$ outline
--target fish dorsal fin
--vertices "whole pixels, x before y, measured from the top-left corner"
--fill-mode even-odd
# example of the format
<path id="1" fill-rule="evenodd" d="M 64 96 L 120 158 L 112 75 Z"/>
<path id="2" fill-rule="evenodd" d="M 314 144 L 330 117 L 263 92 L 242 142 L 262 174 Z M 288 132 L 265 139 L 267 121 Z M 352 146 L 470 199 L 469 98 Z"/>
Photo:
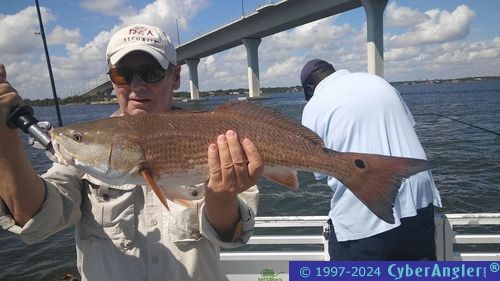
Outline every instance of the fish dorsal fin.
<path id="1" fill-rule="evenodd" d="M 247 101 L 229 101 L 214 109 L 213 114 L 219 114 L 232 115 L 236 118 L 244 120 L 246 118 L 255 122 L 261 122 L 264 124 L 272 124 L 298 136 L 305 138 L 317 145 L 324 147 L 324 142 L 317 134 L 306 127 L 295 121 L 294 121 L 283 115 L 270 109 L 253 102 Z"/>
<path id="2" fill-rule="evenodd" d="M 181 108 L 177 107 L 171 111 L 164 113 L 162 114 L 167 114 L 192 113 L 204 113 L 210 111 L 206 109 L 193 109 Z"/>

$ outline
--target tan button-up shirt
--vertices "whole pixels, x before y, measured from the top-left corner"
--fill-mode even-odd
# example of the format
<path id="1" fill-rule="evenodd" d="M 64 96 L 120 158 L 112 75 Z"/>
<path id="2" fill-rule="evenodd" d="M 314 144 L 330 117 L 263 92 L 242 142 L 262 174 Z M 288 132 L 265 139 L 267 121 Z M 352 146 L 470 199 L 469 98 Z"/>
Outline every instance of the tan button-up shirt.
<path id="1" fill-rule="evenodd" d="M 258 191 L 256 185 L 238 196 L 241 216 L 241 236 L 231 243 L 221 241 L 205 216 L 203 200 L 199 200 L 193 208 L 184 207 L 169 201 L 170 211 L 166 210 L 148 186 L 125 185 L 115 186 L 104 184 L 72 167 L 67 167 L 57 163 L 42 176 L 46 186 L 46 198 L 40 211 L 22 228 L 16 225 L 11 217 L 6 213 L 5 206 L 0 206 L 0 226 L 20 236 L 27 244 L 39 241 L 76 223 L 76 234 L 77 266 L 83 280 L 155 280 L 194 280 L 213 281 L 228 280 L 219 267 L 219 247 L 230 248 L 244 245 L 249 239 L 253 230 L 258 200 Z"/>

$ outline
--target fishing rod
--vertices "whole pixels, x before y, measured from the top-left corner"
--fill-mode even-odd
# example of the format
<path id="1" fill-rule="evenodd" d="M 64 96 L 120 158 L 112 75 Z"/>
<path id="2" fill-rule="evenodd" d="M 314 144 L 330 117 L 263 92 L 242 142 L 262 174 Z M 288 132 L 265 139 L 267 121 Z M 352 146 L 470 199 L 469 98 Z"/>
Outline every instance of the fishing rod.
<path id="1" fill-rule="evenodd" d="M 452 120 L 475 128 L 491 133 L 497 135 L 496 140 L 499 140 L 500 138 L 500 133 L 487 129 L 481 127 L 464 121 L 454 118 L 436 113 L 429 113 L 429 114 L 438 116 Z"/>
<path id="2" fill-rule="evenodd" d="M 51 84 L 56 110 L 58 121 L 59 127 L 63 126 L 61 115 L 59 107 L 58 99 L 56 91 L 55 84 L 52 71 L 50 60 L 50 58 L 47 46 L 45 34 L 39 6 L 38 0 L 35 0 L 38 16 L 40 28 L 40 32 L 44 46 L 45 53 Z"/>

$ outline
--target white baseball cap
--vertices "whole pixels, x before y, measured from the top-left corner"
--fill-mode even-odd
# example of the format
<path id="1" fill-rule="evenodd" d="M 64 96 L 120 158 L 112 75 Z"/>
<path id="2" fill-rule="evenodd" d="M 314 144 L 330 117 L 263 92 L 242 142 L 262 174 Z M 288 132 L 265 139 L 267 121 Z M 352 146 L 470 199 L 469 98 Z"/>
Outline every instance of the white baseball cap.
<path id="1" fill-rule="evenodd" d="M 106 56 L 107 62 L 112 65 L 114 65 L 122 58 L 129 53 L 135 51 L 145 51 L 156 59 L 164 69 L 168 69 L 169 63 L 176 65 L 177 64 L 176 55 L 176 51 L 168 35 L 159 28 L 154 26 L 143 24 L 135 24 L 123 28 L 116 32 L 111 38 L 107 47 Z"/>

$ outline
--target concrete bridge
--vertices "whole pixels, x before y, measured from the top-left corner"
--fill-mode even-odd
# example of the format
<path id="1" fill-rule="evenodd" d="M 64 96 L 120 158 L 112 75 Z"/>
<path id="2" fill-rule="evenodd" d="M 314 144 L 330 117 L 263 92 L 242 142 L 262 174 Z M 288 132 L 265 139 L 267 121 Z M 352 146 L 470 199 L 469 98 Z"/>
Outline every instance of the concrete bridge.
<path id="1" fill-rule="evenodd" d="M 95 101 L 110 101 L 112 97 L 112 93 L 113 89 L 112 84 L 110 80 L 101 83 L 89 90 L 82 94 L 83 97 L 88 97 L 90 100 Z"/>
<path id="2" fill-rule="evenodd" d="M 177 56 L 178 64 L 187 64 L 189 72 L 191 100 L 200 100 L 197 67 L 200 59 L 208 56 L 243 44 L 246 48 L 247 54 L 247 60 L 249 95 L 250 99 L 260 97 L 259 63 L 258 58 L 258 48 L 262 38 L 277 33 L 311 22 L 357 8 L 363 7 L 367 17 L 367 50 L 368 72 L 382 77 L 384 72 L 383 61 L 383 13 L 388 0 L 286 0 L 261 7 L 255 12 L 238 20 L 197 38 L 177 47 Z"/>

